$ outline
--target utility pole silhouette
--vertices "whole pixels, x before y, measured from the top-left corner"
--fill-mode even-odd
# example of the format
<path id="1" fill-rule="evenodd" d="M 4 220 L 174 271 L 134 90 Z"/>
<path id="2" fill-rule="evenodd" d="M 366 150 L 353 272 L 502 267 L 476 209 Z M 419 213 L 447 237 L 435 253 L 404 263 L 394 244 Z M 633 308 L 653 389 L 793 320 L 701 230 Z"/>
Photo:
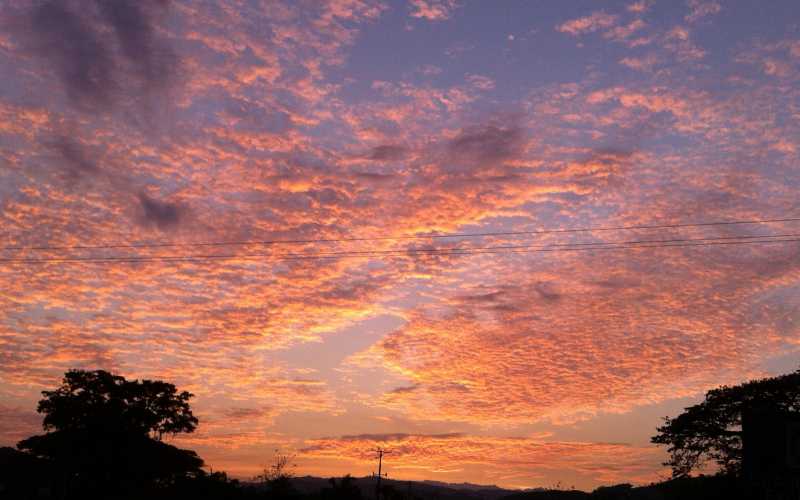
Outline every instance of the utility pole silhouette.
<path id="1" fill-rule="evenodd" d="M 379 463 L 377 475 L 373 474 L 377 479 L 376 482 L 376 500 L 380 500 L 381 492 L 381 480 L 383 476 L 388 476 L 388 474 L 382 474 L 382 458 L 384 454 L 390 453 L 390 451 L 382 449 L 380 447 L 375 450 L 378 456 Z"/>

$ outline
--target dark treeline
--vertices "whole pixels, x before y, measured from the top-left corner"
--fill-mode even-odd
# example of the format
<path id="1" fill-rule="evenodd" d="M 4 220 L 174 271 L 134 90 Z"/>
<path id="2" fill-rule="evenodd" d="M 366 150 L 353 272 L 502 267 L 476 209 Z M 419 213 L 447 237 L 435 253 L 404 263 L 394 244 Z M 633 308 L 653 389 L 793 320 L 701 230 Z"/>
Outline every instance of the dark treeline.
<path id="1" fill-rule="evenodd" d="M 76 492 L 66 497 L 61 496 L 56 472 L 45 463 L 11 448 L 0 448 L 0 481 L 5 487 L 0 493 L 2 499 L 86 498 L 131 500 L 145 498 L 157 500 L 182 498 L 202 500 L 252 499 L 295 500 L 371 500 L 375 498 L 374 481 L 370 478 L 333 478 L 326 480 L 319 478 L 292 478 L 279 482 L 242 482 L 228 478 L 224 472 L 206 473 L 202 471 L 185 476 L 167 485 L 153 485 L 133 488 L 126 492 Z M 537 490 L 517 492 L 496 488 L 484 490 L 467 490 L 420 482 L 388 481 L 382 488 L 381 500 L 681 500 L 706 499 L 733 500 L 754 498 L 737 479 L 726 476 L 702 476 L 689 478 L 680 478 L 648 486 L 636 487 L 627 484 L 601 487 L 590 493 L 579 491 Z"/>
<path id="2" fill-rule="evenodd" d="M 760 497 L 754 494 L 740 479 L 724 475 L 679 478 L 646 486 L 637 487 L 627 484 L 600 487 L 589 493 L 578 491 L 561 491 L 553 490 L 516 493 L 505 497 L 504 500 L 755 500 Z"/>

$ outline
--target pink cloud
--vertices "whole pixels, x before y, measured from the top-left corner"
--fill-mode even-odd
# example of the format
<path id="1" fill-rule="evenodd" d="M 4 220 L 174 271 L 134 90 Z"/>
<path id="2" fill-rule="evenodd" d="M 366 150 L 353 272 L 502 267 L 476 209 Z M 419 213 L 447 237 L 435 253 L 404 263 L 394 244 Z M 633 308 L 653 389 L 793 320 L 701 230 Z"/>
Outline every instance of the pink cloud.
<path id="1" fill-rule="evenodd" d="M 409 0 L 412 8 L 411 17 L 425 19 L 431 21 L 442 21 L 448 19 L 452 16 L 453 11 L 459 7 L 457 0 Z"/>
<path id="2" fill-rule="evenodd" d="M 625 57 L 620 60 L 619 63 L 632 69 L 639 71 L 649 71 L 660 62 L 656 55 L 652 53 L 642 57 Z"/>
<path id="3" fill-rule="evenodd" d="M 640 19 L 635 19 L 628 24 L 623 26 L 617 26 L 610 29 L 604 33 L 604 37 L 619 41 L 625 40 L 638 31 L 641 30 L 647 26 L 645 22 Z"/>
<path id="4" fill-rule="evenodd" d="M 685 16 L 686 22 L 693 23 L 703 18 L 718 14 L 722 9 L 721 5 L 718 1 L 700 0 L 688 0 L 688 5 L 690 9 L 690 13 Z"/>
<path id="5" fill-rule="evenodd" d="M 597 11 L 588 16 L 574 19 L 567 21 L 556 27 L 556 30 L 565 33 L 575 36 L 600 30 L 609 28 L 613 26 L 617 23 L 618 17 L 601 11 Z"/>
<path id="6" fill-rule="evenodd" d="M 495 85 L 495 81 L 491 78 L 484 75 L 471 74 L 467 76 L 467 79 L 471 85 L 480 90 L 484 90 L 485 91 L 494 89 Z"/>
<path id="7" fill-rule="evenodd" d="M 639 0 L 630 4 L 625 8 L 629 11 L 637 14 L 641 14 L 648 11 L 653 5 L 655 3 L 654 0 Z"/>

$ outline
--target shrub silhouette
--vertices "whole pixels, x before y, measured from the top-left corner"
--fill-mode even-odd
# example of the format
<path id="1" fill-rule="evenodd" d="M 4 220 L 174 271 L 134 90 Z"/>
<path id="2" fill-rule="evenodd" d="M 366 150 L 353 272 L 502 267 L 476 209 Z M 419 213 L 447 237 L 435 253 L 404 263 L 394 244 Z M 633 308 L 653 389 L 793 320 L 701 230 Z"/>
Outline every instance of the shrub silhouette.
<path id="1" fill-rule="evenodd" d="M 262 474 L 257 475 L 254 479 L 262 484 L 262 488 L 268 497 L 278 500 L 297 498 L 299 494 L 295 489 L 292 483 L 294 463 L 294 456 L 275 450 L 275 456 L 272 464 L 263 468 Z"/>

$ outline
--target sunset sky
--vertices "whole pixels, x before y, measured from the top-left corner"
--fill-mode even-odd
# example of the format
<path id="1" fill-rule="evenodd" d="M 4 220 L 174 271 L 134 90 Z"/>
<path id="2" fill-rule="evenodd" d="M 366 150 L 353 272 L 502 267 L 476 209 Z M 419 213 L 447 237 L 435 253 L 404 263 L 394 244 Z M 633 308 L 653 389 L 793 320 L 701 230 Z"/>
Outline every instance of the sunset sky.
<path id="1" fill-rule="evenodd" d="M 666 478 L 665 451 L 648 443 L 663 415 L 675 415 L 713 386 L 795 370 L 800 358 L 800 219 L 800 159 L 800 7 L 796 0 L 483 1 L 473 0 L 119 0 L 3 0 L 0 11 L 0 446 L 41 431 L 35 403 L 69 368 L 108 369 L 129 378 L 159 378 L 192 392 L 199 430 L 174 442 L 197 451 L 210 467 L 251 478 L 280 450 L 296 455 L 297 474 L 362 476 L 376 470 L 371 449 L 378 445 L 391 449 L 384 466 L 390 477 L 526 487 L 644 483 Z M 632 241 L 656 242 L 595 249 L 591 244 Z M 770 223 L 690 225 L 780 219 Z M 766 244 L 760 235 L 783 235 Z"/>

